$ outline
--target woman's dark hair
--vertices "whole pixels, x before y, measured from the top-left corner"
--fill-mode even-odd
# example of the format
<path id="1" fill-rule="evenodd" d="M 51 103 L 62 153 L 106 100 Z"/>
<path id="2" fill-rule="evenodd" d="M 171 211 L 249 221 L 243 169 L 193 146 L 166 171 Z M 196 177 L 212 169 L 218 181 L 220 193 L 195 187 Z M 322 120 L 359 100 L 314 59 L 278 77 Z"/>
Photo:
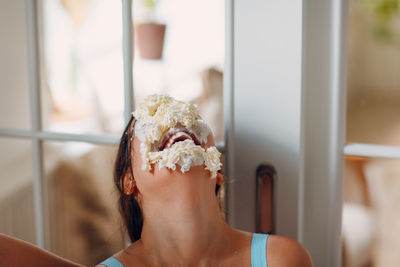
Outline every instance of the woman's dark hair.
<path id="1" fill-rule="evenodd" d="M 140 239 L 143 225 L 143 217 L 141 209 L 133 194 L 128 195 L 124 193 L 124 177 L 127 172 L 131 172 L 132 178 L 133 176 L 131 153 L 134 134 L 134 128 L 135 120 L 132 116 L 122 135 L 115 162 L 114 171 L 114 182 L 120 195 L 119 198 L 119 209 L 130 238 L 131 242 L 134 242 Z M 217 196 L 218 194 L 220 187 L 217 183 L 215 192 Z"/>

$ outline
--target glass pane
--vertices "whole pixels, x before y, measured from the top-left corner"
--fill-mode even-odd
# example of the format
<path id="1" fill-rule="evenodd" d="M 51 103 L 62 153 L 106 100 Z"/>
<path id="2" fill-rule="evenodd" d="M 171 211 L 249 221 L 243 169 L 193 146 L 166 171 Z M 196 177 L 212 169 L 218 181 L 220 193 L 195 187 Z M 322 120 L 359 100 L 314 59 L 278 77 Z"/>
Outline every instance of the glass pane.
<path id="1" fill-rule="evenodd" d="M 362 158 L 356 157 L 346 157 L 345 164 L 343 191 L 344 202 L 343 207 L 343 230 L 344 266 L 371 266 L 376 267 L 391 266 L 396 266 L 400 261 L 400 257 L 398 250 L 400 242 L 400 160 L 390 159 Z"/>
<path id="2" fill-rule="evenodd" d="M 0 233 L 13 236 L 22 239 L 31 243 L 35 243 L 35 228 L 33 198 L 32 158 L 32 149 L 31 142 L 26 140 L 7 138 L 0 138 L 0 227 Z"/>
<path id="3" fill-rule="evenodd" d="M 347 131 L 347 142 L 357 142 L 390 145 L 400 145 L 400 26 L 400 6 L 397 0 L 381 1 L 365 1 L 351 0 L 349 12 L 348 74 Z"/>
<path id="4" fill-rule="evenodd" d="M 135 50 L 134 67 L 134 80 L 135 104 L 141 103 L 146 96 L 154 93 L 167 94 L 178 99 L 195 103 L 199 105 L 203 119 L 210 124 L 217 142 L 223 141 L 223 106 L 222 101 L 224 57 L 225 50 L 224 31 L 225 13 L 223 0 L 207 0 L 203 1 L 187 0 L 175 0 L 171 1 L 156 1 L 156 6 L 152 8 L 143 7 L 143 1 L 134 1 Z"/>
<path id="5" fill-rule="evenodd" d="M 1 38 L 0 61 L 0 127 L 9 128 L 30 128 L 30 121 L 29 84 L 27 45 L 26 10 L 25 0 L 2 0 L 0 3 L 0 34 Z"/>
<path id="6" fill-rule="evenodd" d="M 42 102 L 43 126 L 48 130 L 81 133 L 118 133 L 122 131 L 123 123 L 123 73 L 122 50 L 122 12 L 121 1 L 109 0 L 83 1 L 64 1 L 44 0 L 42 6 L 42 41 L 43 45 Z"/>
<path id="7" fill-rule="evenodd" d="M 49 250 L 63 257 L 86 266 L 93 266 L 122 249 L 124 244 L 123 237 L 124 233 L 121 226 L 121 221 L 117 205 L 118 194 L 114 189 L 112 169 L 116 151 L 116 147 L 73 142 L 44 142 L 44 156 L 48 205 L 48 238 Z"/>

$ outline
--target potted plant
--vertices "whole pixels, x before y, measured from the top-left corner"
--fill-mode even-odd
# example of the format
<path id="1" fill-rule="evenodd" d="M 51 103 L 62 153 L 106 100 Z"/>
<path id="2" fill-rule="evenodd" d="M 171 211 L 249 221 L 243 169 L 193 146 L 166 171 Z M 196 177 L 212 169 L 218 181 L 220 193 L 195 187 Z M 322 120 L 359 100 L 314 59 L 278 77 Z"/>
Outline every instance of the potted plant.
<path id="1" fill-rule="evenodd" d="M 141 58 L 148 59 L 161 59 L 163 54 L 164 38 L 166 29 L 166 25 L 162 23 L 157 22 L 156 17 L 156 8 L 159 0 L 141 0 L 144 15 L 143 22 L 137 24 L 136 28 L 137 36 L 137 43 L 139 51 Z"/>

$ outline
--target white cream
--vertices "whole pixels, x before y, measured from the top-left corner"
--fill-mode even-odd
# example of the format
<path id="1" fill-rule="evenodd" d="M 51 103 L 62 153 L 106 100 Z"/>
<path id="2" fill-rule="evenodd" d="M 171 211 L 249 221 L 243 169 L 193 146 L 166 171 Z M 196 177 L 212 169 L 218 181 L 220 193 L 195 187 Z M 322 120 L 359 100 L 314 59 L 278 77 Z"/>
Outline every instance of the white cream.
<path id="1" fill-rule="evenodd" d="M 181 166 L 181 172 L 183 173 L 189 170 L 191 166 L 196 166 L 200 165 L 205 164 L 205 169 L 211 171 L 211 177 L 215 178 L 219 169 L 221 165 L 220 160 L 220 152 L 214 147 L 210 147 L 206 150 L 200 146 L 196 145 L 193 140 L 188 139 L 183 141 L 176 143 L 169 148 L 167 148 L 160 152 L 149 152 L 149 160 L 151 164 L 158 163 L 159 169 L 166 167 L 170 169 L 175 170 L 177 164 Z"/>
<path id="2" fill-rule="evenodd" d="M 221 169 L 220 156 L 221 155 L 215 147 L 211 147 L 206 150 L 200 146 L 195 144 L 193 140 L 189 139 L 175 143 L 170 147 L 159 152 L 164 137 L 171 129 L 178 128 L 185 128 L 197 138 L 201 144 L 205 144 L 210 131 L 208 126 L 201 118 L 197 106 L 195 105 L 176 100 L 169 96 L 157 95 L 149 95 L 133 114 L 136 120 L 135 127 L 135 134 L 141 141 L 141 152 L 143 164 L 142 169 L 147 171 L 151 170 L 151 164 L 158 163 L 160 168 L 166 167 L 173 170 L 176 170 L 176 164 L 180 165 L 182 173 L 188 171 L 190 167 L 205 164 L 205 169 L 211 171 L 211 177 L 215 179 L 217 171 Z"/>

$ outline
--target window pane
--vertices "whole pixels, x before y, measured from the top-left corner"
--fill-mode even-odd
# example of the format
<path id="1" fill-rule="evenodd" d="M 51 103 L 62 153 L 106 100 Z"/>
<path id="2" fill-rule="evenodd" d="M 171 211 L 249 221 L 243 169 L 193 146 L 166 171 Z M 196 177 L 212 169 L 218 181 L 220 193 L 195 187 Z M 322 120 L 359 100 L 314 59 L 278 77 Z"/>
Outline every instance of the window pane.
<path id="1" fill-rule="evenodd" d="M 0 61 L 0 127 L 9 128 L 29 128 L 30 124 L 29 109 L 30 109 L 29 96 L 28 58 L 27 47 L 26 8 L 24 0 L 2 0 L 0 3 L 0 34 L 1 38 Z"/>
<path id="2" fill-rule="evenodd" d="M 223 0 L 207 0 L 203 1 L 187 0 L 175 0 L 171 1 L 161 1 L 152 9 L 147 9 L 140 4 L 144 1 L 134 1 L 135 35 L 134 82 L 135 104 L 141 103 L 146 96 L 153 93 L 166 94 L 181 100 L 190 101 L 199 105 L 203 119 L 209 123 L 216 137 L 217 142 L 223 141 L 223 128 L 222 79 L 224 64 L 225 43 L 224 41 L 225 35 L 224 31 L 225 13 Z M 160 46 L 157 40 L 162 40 L 164 26 L 165 30 L 164 43 L 160 42 Z M 156 22 L 161 25 L 149 24 L 149 22 Z M 161 55 L 159 48 L 163 48 L 161 57 L 157 58 Z M 162 35 L 154 35 L 155 32 Z"/>
<path id="3" fill-rule="evenodd" d="M 35 243 L 35 228 L 33 198 L 32 158 L 32 149 L 31 142 L 26 140 L 7 138 L 0 138 L 0 227 L 0 232 L 9 235 L 22 239 L 31 243 Z"/>
<path id="4" fill-rule="evenodd" d="M 400 261 L 400 257 L 398 250 L 400 242 L 400 160 L 352 157 L 346 157 L 345 164 L 343 191 L 344 202 L 343 211 L 343 224 L 344 254 L 345 266 L 369 266 L 364 264 L 371 262 L 373 267 L 396 266 Z"/>
<path id="5" fill-rule="evenodd" d="M 81 133 L 118 133 L 122 131 L 123 123 L 123 73 L 122 50 L 122 12 L 121 1 L 109 0 L 83 1 L 64 1 L 44 0 L 42 6 L 41 14 L 42 24 L 43 61 L 42 86 L 42 111 L 44 128 L 48 130 Z"/>
<path id="6" fill-rule="evenodd" d="M 114 188 L 112 176 L 112 167 L 116 151 L 116 147 L 74 142 L 44 142 L 44 155 L 48 204 L 48 249 L 61 256 L 86 266 L 93 266 L 122 249 L 124 244 L 123 237 L 124 233 L 121 226 L 121 221 L 117 205 L 117 199 L 118 195 Z"/>
<path id="7" fill-rule="evenodd" d="M 396 1 L 363 1 L 351 0 L 349 12 L 348 74 L 347 133 L 347 142 L 358 142 L 391 145 L 400 145 L 400 7 Z"/>

